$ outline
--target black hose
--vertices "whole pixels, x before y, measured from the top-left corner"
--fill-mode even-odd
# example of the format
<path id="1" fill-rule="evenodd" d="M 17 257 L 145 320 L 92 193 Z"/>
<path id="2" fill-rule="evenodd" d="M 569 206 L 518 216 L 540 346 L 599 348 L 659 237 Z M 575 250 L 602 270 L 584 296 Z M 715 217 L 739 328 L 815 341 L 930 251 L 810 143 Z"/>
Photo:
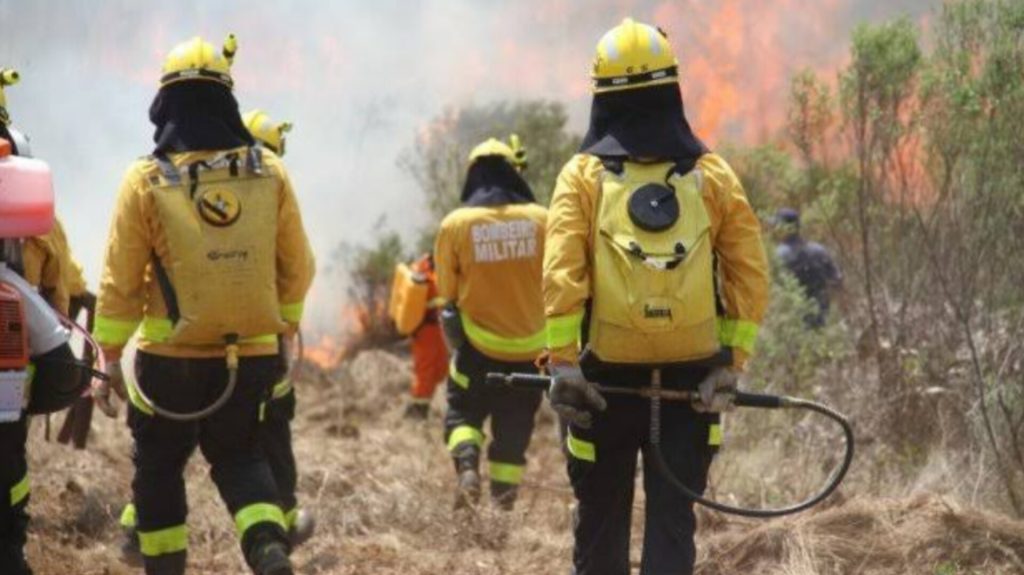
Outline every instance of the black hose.
<path id="1" fill-rule="evenodd" d="M 778 407 L 810 410 L 823 415 L 836 422 L 842 427 L 845 439 L 846 447 L 844 458 L 840 466 L 836 468 L 823 489 L 808 499 L 790 506 L 772 509 L 751 509 L 728 505 L 707 498 L 689 487 L 674 474 L 666 462 L 661 447 L 661 421 L 660 370 L 655 370 L 655 375 L 652 379 L 652 390 L 650 420 L 650 438 L 651 448 L 649 453 L 656 468 L 663 477 L 678 491 L 693 501 L 711 509 L 728 514 L 756 518 L 770 518 L 799 513 L 819 504 L 832 494 L 842 482 L 852 463 L 854 455 L 854 438 L 852 426 L 841 414 L 823 405 L 811 401 L 793 398 L 779 398 Z M 737 406 L 754 407 L 762 407 L 762 405 L 741 404 L 737 402 Z M 772 397 L 750 394 L 750 397 Z"/>
<path id="2" fill-rule="evenodd" d="M 733 515 L 757 518 L 771 518 L 802 512 L 822 502 L 836 490 L 846 476 L 854 457 L 854 437 L 852 425 L 842 414 L 824 405 L 811 401 L 792 397 L 740 392 L 736 393 L 734 404 L 738 407 L 765 409 L 800 409 L 814 412 L 833 420 L 842 428 L 845 442 L 845 454 L 842 462 L 832 473 L 824 488 L 810 498 L 790 506 L 773 509 L 750 509 L 728 505 L 706 498 L 682 482 L 670 469 L 661 450 L 661 404 L 663 400 L 676 401 L 691 401 L 696 398 L 697 392 L 661 389 L 660 370 L 655 370 L 651 387 L 646 389 L 598 386 L 599 391 L 604 394 L 635 395 L 650 399 L 651 405 L 650 443 L 652 448 L 645 455 L 650 457 L 659 473 L 678 491 L 689 499 L 711 509 Z M 550 384 L 550 377 L 531 374 L 510 374 L 491 373 L 486 377 L 489 384 L 535 389 L 547 389 Z"/>

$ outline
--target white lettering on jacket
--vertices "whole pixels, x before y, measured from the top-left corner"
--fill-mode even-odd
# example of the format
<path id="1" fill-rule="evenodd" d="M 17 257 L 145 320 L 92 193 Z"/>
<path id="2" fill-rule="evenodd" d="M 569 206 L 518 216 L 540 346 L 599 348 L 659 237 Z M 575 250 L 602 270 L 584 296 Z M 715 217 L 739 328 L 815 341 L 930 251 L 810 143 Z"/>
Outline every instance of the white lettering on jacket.
<path id="1" fill-rule="evenodd" d="M 537 257 L 537 223 L 531 220 L 525 219 L 473 225 L 471 229 L 471 235 L 473 240 L 475 261 L 479 263 L 499 262 L 516 259 L 525 259 Z"/>

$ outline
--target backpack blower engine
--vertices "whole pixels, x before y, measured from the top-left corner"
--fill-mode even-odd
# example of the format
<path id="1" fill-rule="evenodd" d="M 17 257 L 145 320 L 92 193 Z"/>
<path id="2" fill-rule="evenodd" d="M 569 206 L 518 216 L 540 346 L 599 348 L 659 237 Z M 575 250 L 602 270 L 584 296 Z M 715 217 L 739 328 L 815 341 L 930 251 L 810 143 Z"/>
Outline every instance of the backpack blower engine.
<path id="1" fill-rule="evenodd" d="M 689 487 L 672 472 L 663 455 L 661 441 L 661 401 L 693 402 L 700 397 L 697 391 L 664 389 L 661 380 L 661 369 L 653 369 L 650 387 L 641 388 L 597 386 L 600 393 L 638 396 L 650 399 L 650 442 L 652 447 L 650 457 L 661 475 L 678 491 L 693 501 L 711 509 L 733 515 L 758 518 L 778 517 L 802 512 L 822 502 L 836 490 L 849 470 L 854 454 L 854 436 L 852 427 L 847 418 L 838 412 L 824 405 L 808 400 L 792 397 L 743 392 L 737 392 L 734 397 L 734 405 L 738 407 L 764 409 L 790 409 L 810 411 L 832 420 L 842 428 L 845 441 L 845 454 L 839 466 L 834 469 L 824 487 L 817 493 L 803 501 L 786 507 L 767 509 L 752 509 L 733 506 L 706 498 Z M 518 389 L 549 390 L 552 378 L 543 375 L 490 373 L 487 377 L 488 385 L 503 385 Z"/>

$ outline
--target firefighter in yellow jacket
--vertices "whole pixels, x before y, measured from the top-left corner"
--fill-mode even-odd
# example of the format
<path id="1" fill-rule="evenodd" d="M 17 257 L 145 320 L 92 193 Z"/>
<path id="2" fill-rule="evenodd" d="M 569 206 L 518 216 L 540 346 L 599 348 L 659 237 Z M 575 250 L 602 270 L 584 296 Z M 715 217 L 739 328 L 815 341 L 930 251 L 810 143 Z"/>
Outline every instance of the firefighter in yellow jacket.
<path id="1" fill-rule="evenodd" d="M 300 322 L 304 299 L 314 273 L 313 259 L 292 186 L 284 166 L 273 152 L 258 147 L 242 122 L 232 91 L 231 63 L 237 47 L 232 35 L 221 50 L 197 37 L 174 47 L 164 63 L 160 88 L 150 110 L 156 145 L 152 155 L 134 162 L 125 174 L 115 207 L 99 295 L 95 334 L 108 356 L 113 388 L 125 387 L 118 359 L 127 341 L 140 329 L 134 379 L 126 388 L 130 401 L 128 421 L 134 440 L 135 476 L 132 483 L 141 551 L 149 574 L 183 574 L 188 544 L 184 468 L 197 445 L 211 466 L 211 475 L 234 521 L 245 558 L 255 574 L 292 574 L 286 524 L 271 471 L 258 445 L 260 409 L 285 373 L 278 337 L 294 331 Z M 109 398 L 100 391 L 96 400 L 109 412 Z"/>
<path id="2" fill-rule="evenodd" d="M 722 158 L 708 151 L 692 132 L 684 114 L 676 59 L 665 35 L 654 27 L 627 19 L 600 39 L 592 73 L 594 93 L 590 127 L 579 154 L 569 161 L 558 178 L 549 215 L 543 279 L 552 405 L 567 422 L 568 471 L 578 503 L 573 560 L 575 575 L 627 575 L 630 571 L 630 524 L 638 453 L 650 448 L 648 401 L 637 397 L 602 396 L 593 385 L 648 387 L 656 373 L 667 388 L 699 389 L 701 400 L 692 405 L 668 402 L 663 406 L 661 433 L 669 468 L 692 489 L 703 492 L 711 459 L 722 438 L 718 412 L 728 408 L 730 395 L 752 349 L 767 302 L 768 274 L 760 227 L 737 177 Z M 640 574 L 692 574 L 695 555 L 693 502 L 674 490 L 644 456 L 646 507 Z"/>
<path id="3" fill-rule="evenodd" d="M 435 260 L 439 296 L 450 303 L 442 313 L 442 327 L 453 354 L 447 387 L 448 409 L 445 422 L 445 438 L 458 474 L 457 506 L 476 503 L 480 495 L 479 461 L 484 441 L 484 422 L 489 416 L 493 438 L 488 450 L 491 496 L 498 505 L 509 510 L 514 504 L 541 394 L 531 391 L 486 388 L 486 373 L 532 370 L 533 360 L 544 347 L 544 319 L 540 284 L 546 210 L 535 203 L 534 195 L 516 167 L 522 159 L 509 145 L 492 138 L 473 150 L 461 199 L 463 205 L 444 218 L 436 241 Z"/>

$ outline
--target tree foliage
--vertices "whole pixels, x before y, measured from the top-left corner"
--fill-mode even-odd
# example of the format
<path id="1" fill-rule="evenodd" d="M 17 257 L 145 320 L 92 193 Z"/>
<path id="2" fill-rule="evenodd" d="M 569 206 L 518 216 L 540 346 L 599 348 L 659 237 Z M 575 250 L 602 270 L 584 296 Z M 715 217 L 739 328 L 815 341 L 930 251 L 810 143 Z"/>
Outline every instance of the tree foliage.
<path id="1" fill-rule="evenodd" d="M 531 100 L 466 106 L 458 109 L 448 109 L 432 120 L 416 138 L 415 142 L 399 159 L 399 166 L 411 175 L 425 195 L 430 212 L 438 221 L 459 205 L 459 198 L 467 167 L 468 156 L 473 147 L 491 137 L 507 141 L 510 134 L 518 134 L 527 148 L 529 156 L 529 167 L 524 175 L 540 202 L 546 205 L 558 174 L 564 164 L 578 148 L 581 138 L 567 131 L 568 116 L 563 103 L 549 101 Z"/>
<path id="2" fill-rule="evenodd" d="M 805 71 L 793 79 L 787 129 L 792 156 L 775 147 L 737 152 L 735 164 L 764 213 L 786 203 L 803 209 L 805 232 L 827 240 L 837 253 L 847 276 L 845 318 L 860 364 L 872 366 L 873 396 L 877 398 L 883 439 L 899 453 L 919 453 L 930 441 L 966 441 L 966 458 L 986 462 L 1005 503 L 1019 515 L 1024 515 L 1024 348 L 1019 341 L 1024 325 L 1024 259 L 1024 26 L 1024 2 L 1005 0 L 947 0 L 934 24 L 934 44 L 924 50 L 916 25 L 907 20 L 856 28 L 852 36 L 850 60 L 832 90 L 830 80 Z M 942 426 L 922 424 L 939 417 L 938 396 L 960 424 Z M 964 429 L 967 437 L 950 438 L 949 429 Z"/>

